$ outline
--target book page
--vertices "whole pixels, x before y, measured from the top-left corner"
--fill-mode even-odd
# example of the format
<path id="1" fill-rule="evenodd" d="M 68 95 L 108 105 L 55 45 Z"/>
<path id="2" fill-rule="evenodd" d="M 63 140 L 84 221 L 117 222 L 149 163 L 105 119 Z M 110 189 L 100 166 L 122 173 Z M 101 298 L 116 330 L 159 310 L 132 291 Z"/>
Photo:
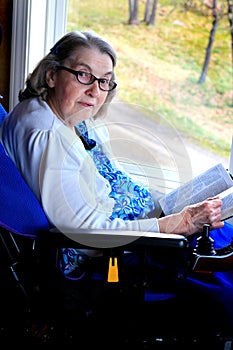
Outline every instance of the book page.
<path id="1" fill-rule="evenodd" d="M 230 153 L 229 166 L 229 170 L 230 174 L 233 174 L 233 137 L 232 137 L 231 152 Z"/>
<path id="2" fill-rule="evenodd" d="M 167 215 L 181 211 L 184 207 L 188 205 L 197 203 L 206 199 L 210 197 L 213 197 L 233 186 L 233 181 L 228 173 L 221 163 L 220 163 L 215 166 L 209 169 L 203 173 L 199 175 L 185 184 L 165 195 L 160 201 L 161 206 L 165 215 Z"/>
<path id="3" fill-rule="evenodd" d="M 223 220 L 225 220 L 231 217 L 233 217 L 233 187 L 229 188 L 220 194 L 220 198 L 222 199 L 222 206 L 221 208 L 222 212 L 222 216 Z"/>

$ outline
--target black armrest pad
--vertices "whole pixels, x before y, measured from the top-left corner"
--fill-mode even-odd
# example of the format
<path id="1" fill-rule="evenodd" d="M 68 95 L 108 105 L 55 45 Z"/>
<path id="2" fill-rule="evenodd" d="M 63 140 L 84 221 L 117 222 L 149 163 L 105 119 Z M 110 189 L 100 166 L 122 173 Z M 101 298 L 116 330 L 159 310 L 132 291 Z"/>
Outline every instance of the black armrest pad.
<path id="1" fill-rule="evenodd" d="M 159 233 L 149 232 L 131 231 L 109 230 L 80 229 L 75 233 L 62 233 L 55 228 L 50 230 L 51 235 L 48 235 L 51 237 L 46 237 L 46 241 L 48 239 L 53 240 L 50 242 L 56 242 L 61 247 L 67 247 L 90 248 L 98 249 L 119 247 L 123 246 L 134 248 L 151 248 L 151 249 L 160 247 L 177 248 L 182 249 L 188 247 L 188 240 L 184 236 L 180 235 Z"/>

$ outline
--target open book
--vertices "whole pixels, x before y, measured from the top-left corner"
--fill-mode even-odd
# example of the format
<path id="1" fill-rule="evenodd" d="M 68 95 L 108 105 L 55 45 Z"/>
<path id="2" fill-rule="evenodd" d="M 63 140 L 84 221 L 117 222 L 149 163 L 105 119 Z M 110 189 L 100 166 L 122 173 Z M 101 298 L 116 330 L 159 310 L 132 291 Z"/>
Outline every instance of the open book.
<path id="1" fill-rule="evenodd" d="M 226 170 L 221 163 L 219 163 L 181 186 L 177 189 L 173 190 L 160 199 L 160 204 L 165 215 L 167 215 L 181 211 L 186 205 L 194 204 L 202 201 L 210 197 L 213 197 L 219 195 L 223 202 L 222 207 L 222 220 L 226 220 L 233 216 L 233 181 L 229 171 Z"/>

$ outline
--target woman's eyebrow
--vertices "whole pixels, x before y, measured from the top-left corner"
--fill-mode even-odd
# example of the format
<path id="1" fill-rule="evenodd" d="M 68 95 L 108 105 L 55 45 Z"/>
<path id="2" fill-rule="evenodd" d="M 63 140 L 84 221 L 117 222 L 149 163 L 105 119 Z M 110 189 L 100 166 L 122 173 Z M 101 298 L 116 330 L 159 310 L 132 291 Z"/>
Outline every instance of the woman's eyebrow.
<path id="1" fill-rule="evenodd" d="M 83 66 L 89 70 L 91 70 L 91 67 L 85 63 L 80 62 L 76 65 L 79 66 Z"/>
<path id="2" fill-rule="evenodd" d="M 80 63 L 77 64 L 77 66 L 83 66 L 89 70 L 90 72 L 94 71 L 92 69 L 88 64 L 80 62 Z M 110 71 L 105 73 L 101 76 L 112 75 L 113 73 L 113 71 Z"/>

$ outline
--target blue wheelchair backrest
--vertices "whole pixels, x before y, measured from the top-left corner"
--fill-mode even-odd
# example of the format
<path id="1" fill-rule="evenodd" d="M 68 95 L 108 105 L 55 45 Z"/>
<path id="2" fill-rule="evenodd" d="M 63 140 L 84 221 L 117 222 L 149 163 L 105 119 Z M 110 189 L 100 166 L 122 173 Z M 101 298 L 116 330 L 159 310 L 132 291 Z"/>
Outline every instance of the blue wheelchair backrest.
<path id="1" fill-rule="evenodd" d="M 36 238 L 38 232 L 50 230 L 50 225 L 46 216 L 38 200 L 21 175 L 13 162 L 7 154 L 1 142 L 0 143 L 0 201 L 1 205 L 0 212 L 0 226 L 12 232 L 23 235 L 29 235 L 33 238 Z"/>

